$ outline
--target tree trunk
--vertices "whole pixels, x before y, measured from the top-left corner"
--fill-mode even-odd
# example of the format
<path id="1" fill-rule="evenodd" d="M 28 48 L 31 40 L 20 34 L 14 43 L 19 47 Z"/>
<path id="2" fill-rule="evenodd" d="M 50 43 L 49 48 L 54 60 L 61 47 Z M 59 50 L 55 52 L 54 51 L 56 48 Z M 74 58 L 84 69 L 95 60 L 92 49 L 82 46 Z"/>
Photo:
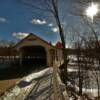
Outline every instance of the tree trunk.
<path id="1" fill-rule="evenodd" d="M 64 82 L 66 85 L 67 86 L 68 77 L 67 66 L 68 63 L 66 54 L 66 50 L 67 49 L 63 48 L 63 53 L 64 65 Z"/>
<path id="2" fill-rule="evenodd" d="M 82 87 L 83 81 L 82 83 L 83 80 L 81 70 L 80 57 L 80 50 L 78 50 L 77 57 L 78 65 L 78 69 L 79 81 L 79 95 L 82 95 Z"/>
<path id="3" fill-rule="evenodd" d="M 100 96 L 99 85 L 99 78 L 98 80 L 99 75 L 97 78 L 97 82 L 98 94 L 98 100 L 100 100 L 99 98 L 100 98 L 99 94 Z"/>

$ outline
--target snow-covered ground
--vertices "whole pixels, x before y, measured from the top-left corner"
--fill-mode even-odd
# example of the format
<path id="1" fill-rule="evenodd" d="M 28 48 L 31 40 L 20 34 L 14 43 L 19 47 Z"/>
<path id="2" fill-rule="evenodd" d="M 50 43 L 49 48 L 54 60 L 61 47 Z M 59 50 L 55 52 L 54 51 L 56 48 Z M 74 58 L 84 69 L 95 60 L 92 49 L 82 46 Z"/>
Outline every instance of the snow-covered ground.
<path id="1" fill-rule="evenodd" d="M 32 80 L 43 76 L 45 73 L 50 71 L 52 69 L 49 68 L 47 68 L 39 72 L 33 73 L 24 78 L 23 80 L 27 82 L 31 82 Z"/>
<path id="2" fill-rule="evenodd" d="M 0 100 L 54 100 L 54 79 L 53 81 L 54 77 L 53 79 L 54 76 L 53 71 L 54 73 L 53 68 L 47 68 L 39 72 L 35 73 L 33 73 L 25 77 L 19 82 L 16 85 L 16 86 L 11 89 L 7 91 L 6 91 L 4 95 L 0 97 Z M 59 85 L 57 88 L 57 90 L 60 90 L 59 95 L 59 96 L 62 95 L 63 91 L 64 93 L 64 86 L 59 83 L 60 82 L 60 78 L 58 81 L 58 85 Z"/>
<path id="3" fill-rule="evenodd" d="M 49 68 L 47 68 L 39 72 L 35 73 L 33 73 L 27 76 L 20 80 L 22 81 L 18 82 L 16 86 L 12 88 L 7 91 L 6 91 L 4 95 L 0 97 L 0 100 L 24 100 L 31 90 L 35 85 L 37 82 L 35 79 L 42 77 L 44 74 L 52 72 L 51 71 L 51 69 Z"/>
<path id="4" fill-rule="evenodd" d="M 78 69 L 68 68 L 68 72 L 78 72 Z"/>
<path id="5" fill-rule="evenodd" d="M 91 70 L 86 73 L 84 73 L 84 75 L 83 76 L 86 77 L 85 79 L 83 80 L 83 93 L 86 93 L 92 96 L 91 97 L 97 97 L 98 95 L 97 83 L 94 74 Z M 78 73 L 78 69 L 68 68 L 68 72 L 72 73 L 71 72 L 75 72 L 77 74 Z M 69 82 L 69 85 L 75 88 L 76 90 L 79 91 L 79 87 L 76 85 L 73 86 L 73 85 Z M 100 76 L 99 76 L 100 74 L 99 71 L 96 71 L 96 75 L 98 74 L 98 78 L 100 80 Z M 78 75 L 77 78 L 75 79 L 76 84 L 78 82 Z M 84 69 L 83 72 L 86 72 Z M 84 76 L 85 74 L 86 76 Z M 89 76 L 87 77 L 87 75 Z M 99 90 L 100 91 L 100 90 Z"/>
<path id="6" fill-rule="evenodd" d="M 47 68 L 43 70 L 36 73 L 33 73 L 27 76 L 20 80 L 21 81 L 17 83 L 16 86 L 5 92 L 5 93 L 1 98 L 0 96 L 0 100 L 23 100 L 27 98 L 27 100 L 50 100 L 48 99 L 54 100 L 52 99 L 53 97 L 53 82 L 52 80 L 53 76 L 52 72 L 53 74 L 53 69 L 51 68 Z M 87 89 L 83 88 L 84 93 L 88 93 L 92 95 L 93 96 L 97 96 L 97 89 Z M 77 71 L 78 70 L 70 69 L 69 68 L 69 72 Z M 74 87 L 75 87 L 77 91 L 79 90 L 78 86 L 75 85 Z M 71 85 L 70 81 L 69 84 L 70 85 Z"/>

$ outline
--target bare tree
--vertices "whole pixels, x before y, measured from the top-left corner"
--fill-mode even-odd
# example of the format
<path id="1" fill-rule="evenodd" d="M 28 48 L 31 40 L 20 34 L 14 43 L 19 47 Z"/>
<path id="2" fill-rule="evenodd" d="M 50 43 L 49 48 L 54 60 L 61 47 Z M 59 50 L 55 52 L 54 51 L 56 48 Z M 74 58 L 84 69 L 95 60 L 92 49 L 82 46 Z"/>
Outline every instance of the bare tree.
<path id="1" fill-rule="evenodd" d="M 58 25 L 59 33 L 61 40 L 63 48 L 62 47 L 63 52 L 64 66 L 63 65 L 64 71 L 64 77 L 63 75 L 64 79 L 63 82 L 67 85 L 68 76 L 67 72 L 68 74 L 67 69 L 67 64 L 66 60 L 67 58 L 66 51 L 66 47 L 64 34 L 65 34 L 63 25 L 61 21 L 60 10 L 60 5 L 61 1 L 59 0 L 22 0 L 24 4 L 28 6 L 29 7 L 36 9 L 43 12 L 42 14 L 45 13 L 49 13 L 49 15 L 51 15 L 54 19 L 56 23 L 57 27 Z M 34 3 L 35 1 L 35 5 Z"/>
<path id="2" fill-rule="evenodd" d="M 87 67 L 90 72 L 91 70 L 93 74 L 92 77 L 90 73 L 89 78 L 94 77 L 96 81 L 98 93 L 98 100 L 99 100 L 100 90 L 100 85 L 99 87 L 100 83 L 100 75 L 99 77 L 100 73 L 99 71 L 100 71 L 99 67 L 100 67 L 99 61 L 100 59 L 99 48 L 100 50 L 100 45 L 97 32 L 94 31 L 93 27 L 90 27 L 92 31 L 89 35 L 87 39 L 84 35 L 84 37 L 80 37 L 84 42 L 84 48 L 80 48 L 82 49 L 82 52 L 81 52 L 84 57 L 85 57 L 85 62 L 84 62 L 85 64 L 85 68 L 87 65 Z M 84 80 L 80 80 L 80 66 L 79 68 L 79 92 L 81 95 L 82 91 L 82 81 Z M 78 50 L 78 54 L 79 56 L 80 51 L 79 53 L 80 47 L 79 43 L 81 42 L 76 43 L 78 44 L 78 48 L 77 52 Z M 78 64 L 80 62 L 79 57 L 78 58 Z M 82 61 L 84 61 L 84 60 L 82 58 Z M 89 81 L 89 80 L 90 79 L 86 80 Z"/>
<path id="3" fill-rule="evenodd" d="M 63 54 L 64 64 L 63 69 L 64 67 L 64 73 L 63 78 L 64 76 L 64 81 L 63 81 L 66 85 L 67 87 L 68 73 L 67 68 L 67 64 L 68 62 L 66 61 L 67 57 L 66 48 L 65 49 L 66 44 L 65 43 L 65 39 L 64 35 L 65 35 L 64 27 L 61 21 L 61 17 L 64 17 L 60 15 L 60 8 L 61 8 L 60 6 L 61 0 L 22 0 L 24 4 L 31 8 L 36 9 L 37 9 L 36 12 L 41 11 L 43 14 L 44 12 L 49 14 L 48 16 L 46 13 L 47 17 L 51 17 L 51 16 L 53 17 L 55 21 L 57 26 L 58 26 L 59 30 L 59 34 L 62 42 L 63 48 Z M 89 26 L 91 30 L 91 34 L 89 36 L 91 37 L 87 37 L 87 34 L 84 38 L 84 35 L 81 36 L 81 34 L 79 34 L 79 37 L 87 43 L 90 45 L 87 46 L 86 44 L 85 47 L 86 51 L 88 46 L 88 50 L 92 50 L 94 51 L 90 53 L 94 53 L 96 58 L 97 58 L 100 63 L 100 58 L 99 53 L 96 52 L 99 52 L 99 47 L 100 49 L 98 36 L 97 33 L 93 30 L 95 29 L 91 26 L 92 25 L 87 23 L 87 26 Z M 70 10 L 71 14 L 73 14 L 75 16 L 80 16 L 80 19 L 85 17 L 84 12 L 85 8 L 87 7 L 90 2 L 91 4 L 91 0 L 75 0 L 75 3 L 71 11 Z M 81 60 L 79 56 L 81 55 L 81 45 L 79 41 L 78 40 L 78 45 L 76 46 L 78 51 L 77 53 L 79 54 L 77 54 L 78 58 L 78 63 Z M 80 65 L 81 67 L 80 62 L 79 64 L 79 78 L 80 84 L 79 82 L 80 87 L 79 85 L 80 89 L 80 94 L 82 94 L 82 82 L 80 74 L 81 73 L 80 70 Z M 91 46 L 89 41 L 86 41 L 90 38 L 93 38 L 93 44 L 95 39 L 95 49 L 93 50 L 92 46 Z M 93 60 L 91 57 L 91 54 L 89 54 L 89 57 L 87 57 L 88 53 L 85 53 L 86 59 L 85 59 L 87 62 L 87 59 L 90 60 L 92 59 Z M 96 19 L 99 19 L 98 15 L 97 17 L 96 15 Z M 93 0 L 96 2 L 99 0 Z M 77 13 L 76 11 L 77 9 Z M 95 50 L 95 54 L 94 52 Z M 74 8 L 76 9 L 73 9 Z"/>
<path id="4" fill-rule="evenodd" d="M 100 85 L 99 87 L 100 83 L 100 71 L 99 73 L 100 69 L 99 70 L 100 66 L 99 62 L 100 58 L 100 53 L 99 55 L 100 47 L 99 36 L 100 34 L 97 32 L 95 30 L 93 26 L 90 25 L 92 24 L 87 23 L 87 27 L 89 27 L 91 31 L 88 33 L 84 35 L 84 33 L 82 34 L 76 29 L 73 27 L 72 27 L 74 35 L 74 47 L 76 51 L 77 60 L 78 68 L 79 85 L 79 95 L 82 95 L 82 89 L 84 84 L 85 86 L 85 81 L 87 86 L 87 82 L 91 79 L 91 76 L 93 79 L 93 76 L 96 81 L 98 93 L 98 100 L 99 100 L 100 90 Z M 88 73 L 90 72 L 92 71 L 93 75 L 92 76 Z M 96 66 L 97 64 L 98 68 L 97 70 Z M 85 70 L 83 74 L 83 71 L 82 70 Z M 87 73 L 87 75 L 85 74 L 84 73 Z"/>
<path id="5" fill-rule="evenodd" d="M 100 96 L 99 90 L 100 86 L 98 85 L 100 84 L 99 71 L 98 73 L 99 69 L 98 70 L 94 70 L 96 66 L 96 65 L 94 64 L 96 60 L 96 64 L 97 62 L 99 67 L 100 66 L 99 61 L 100 63 L 100 53 L 99 55 L 100 47 L 100 41 L 99 37 L 100 35 L 98 31 L 96 31 L 97 29 L 98 26 L 99 28 L 100 13 L 97 14 L 94 18 L 94 22 L 92 23 L 87 20 L 88 19 L 86 15 L 85 16 L 85 11 L 86 9 L 89 5 L 90 4 L 94 2 L 95 3 L 100 3 L 100 1 L 98 0 L 91 0 L 93 1 L 89 0 L 75 0 L 76 2 L 77 3 L 73 6 L 74 10 L 72 8 L 71 13 L 72 14 L 76 16 L 79 16 L 81 20 L 85 22 L 85 26 L 86 24 L 87 26 L 91 31 L 90 33 L 89 31 L 89 35 L 87 34 L 86 36 L 82 36 L 80 35 L 83 39 L 85 42 L 85 50 L 86 50 L 84 55 L 86 56 L 87 59 L 88 57 L 87 61 L 88 59 L 90 63 L 91 61 L 90 69 L 92 65 L 94 67 L 92 71 L 93 71 L 94 74 L 93 74 L 96 80 L 97 85 L 98 89 L 98 100 L 99 100 L 99 94 Z M 77 12 L 74 11 L 77 10 Z"/>

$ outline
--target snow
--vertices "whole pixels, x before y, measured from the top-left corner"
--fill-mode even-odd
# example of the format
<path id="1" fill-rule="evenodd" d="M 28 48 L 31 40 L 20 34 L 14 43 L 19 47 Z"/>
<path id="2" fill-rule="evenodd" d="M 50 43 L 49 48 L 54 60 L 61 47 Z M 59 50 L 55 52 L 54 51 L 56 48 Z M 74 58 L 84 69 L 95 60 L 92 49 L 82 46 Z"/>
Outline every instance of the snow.
<path id="1" fill-rule="evenodd" d="M 98 89 L 87 89 L 83 88 L 83 93 L 91 94 L 93 97 L 97 97 L 98 95 Z M 100 91 L 100 90 L 99 89 L 99 91 Z"/>
<path id="2" fill-rule="evenodd" d="M 79 69 L 68 68 L 68 72 L 77 72 L 78 70 Z"/>
<path id="3" fill-rule="evenodd" d="M 50 68 L 46 68 L 48 69 L 45 69 L 37 73 L 33 73 L 29 75 L 26 77 L 25 77 L 24 81 L 29 82 L 30 82 L 34 79 L 38 78 L 42 76 L 47 72 L 51 69 Z"/>
<path id="4" fill-rule="evenodd" d="M 82 91 L 83 89 L 83 93 L 85 93 L 91 96 L 91 98 L 97 97 L 98 95 L 98 89 L 91 89 L 93 88 L 89 89 L 83 88 Z M 68 82 L 68 86 L 74 87 L 76 91 L 79 91 L 79 87 L 76 85 L 73 86 L 71 82 Z M 99 89 L 99 91 L 100 91 L 100 90 Z"/>
<path id="5" fill-rule="evenodd" d="M 5 92 L 3 96 L 0 97 L 0 100 L 24 100 L 26 96 L 30 93 L 31 89 L 35 86 L 36 82 L 35 79 L 38 78 L 42 77 L 44 74 L 50 72 L 51 69 L 49 68 L 47 68 L 39 72 L 35 73 L 33 73 L 25 77 L 19 82 L 18 81 L 17 85 Z M 24 85 L 27 83 L 29 85 Z"/>
<path id="6" fill-rule="evenodd" d="M 24 100 L 29 93 L 30 93 L 31 89 L 35 86 L 36 82 L 35 78 L 36 79 L 41 78 L 41 77 L 47 73 L 47 74 L 51 72 L 50 71 L 54 70 L 50 68 L 47 68 L 43 70 L 36 73 L 33 73 L 25 77 L 18 83 L 17 84 L 17 85 L 8 91 L 6 91 L 4 95 L 0 98 L 0 100 L 16 100 L 14 99 L 19 100 Z M 87 93 L 93 96 L 94 97 L 98 96 L 97 95 L 98 90 L 96 89 L 87 89 L 83 88 L 83 92 L 86 93 Z M 71 82 L 68 82 L 68 85 L 74 87 L 77 92 L 79 89 L 80 88 L 76 85 L 72 85 Z M 76 71 L 78 70 L 72 69 L 67 69 L 70 71 Z M 60 81 L 59 78 L 58 81 Z M 72 100 L 72 98 L 69 99 Z M 44 86 L 45 85 L 47 84 L 44 84 Z M 43 89 L 43 84 L 42 86 Z M 45 82 L 45 80 L 43 81 Z M 24 84 L 21 84 L 22 83 Z"/>

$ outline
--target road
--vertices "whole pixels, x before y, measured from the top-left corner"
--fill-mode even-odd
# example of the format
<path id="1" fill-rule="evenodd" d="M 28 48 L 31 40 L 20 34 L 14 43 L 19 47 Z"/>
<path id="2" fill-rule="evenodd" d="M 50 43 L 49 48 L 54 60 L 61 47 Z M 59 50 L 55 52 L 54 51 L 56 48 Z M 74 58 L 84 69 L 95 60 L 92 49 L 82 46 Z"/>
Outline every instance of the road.
<path id="1" fill-rule="evenodd" d="M 55 100 L 55 96 L 54 92 L 55 94 L 54 86 L 57 86 L 55 85 L 54 84 L 54 78 L 53 69 L 49 68 L 48 69 L 44 69 L 44 70 L 37 73 L 32 73 L 31 75 L 27 76 L 17 84 L 14 88 L 9 91 L 6 92 L 5 95 L 3 95 L 0 99 L 1 100 Z M 57 95 L 59 99 L 57 100 L 65 100 L 64 97 L 63 93 L 64 89 L 64 85 L 60 84 L 59 81 L 57 81 L 58 85 L 56 88 L 57 90 Z"/>

